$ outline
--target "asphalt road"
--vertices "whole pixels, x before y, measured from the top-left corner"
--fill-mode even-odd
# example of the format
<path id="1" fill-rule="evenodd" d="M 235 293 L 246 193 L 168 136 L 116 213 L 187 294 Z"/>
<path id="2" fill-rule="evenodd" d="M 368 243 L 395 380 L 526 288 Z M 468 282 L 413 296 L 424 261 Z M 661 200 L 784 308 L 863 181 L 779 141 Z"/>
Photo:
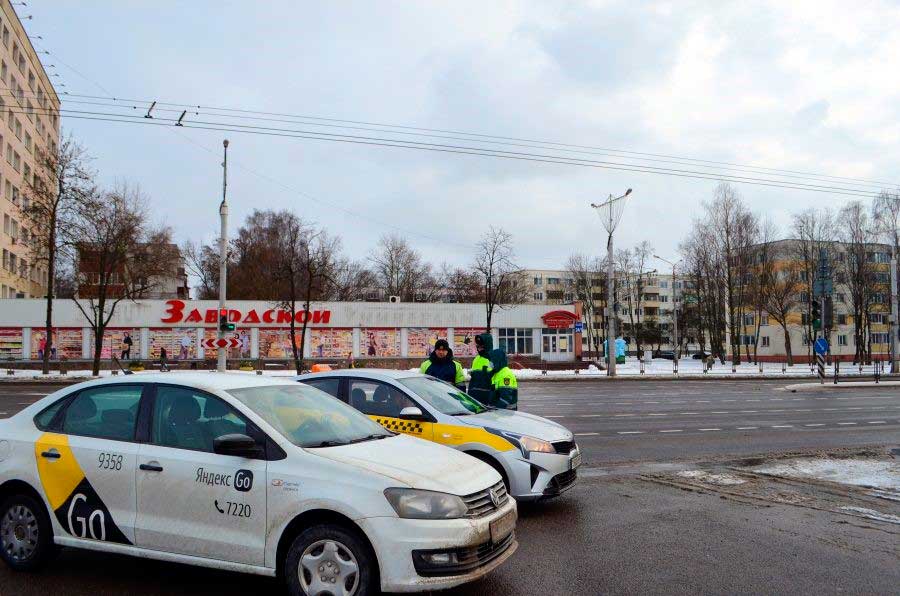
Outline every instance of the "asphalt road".
<path id="1" fill-rule="evenodd" d="M 688 491 L 650 481 L 639 473 L 670 462 L 718 460 L 753 454 L 825 450 L 845 446 L 900 445 L 900 392 L 895 387 L 794 394 L 778 390 L 784 382 L 635 381 L 629 382 L 522 383 L 520 409 L 551 417 L 574 430 L 587 460 L 578 484 L 559 500 L 522 508 L 518 531 L 520 551 L 505 565 L 481 582 L 447 592 L 451 596 L 497 595 L 622 594 L 895 593 L 900 582 L 900 533 L 896 525 L 863 521 L 827 511 L 731 498 L 710 491 Z M 0 594 L 140 595 L 282 593 L 274 580 L 68 549 L 41 575 L 13 574 L 0 565 Z M 57 387 L 0 385 L 0 412 L 13 413 Z"/>

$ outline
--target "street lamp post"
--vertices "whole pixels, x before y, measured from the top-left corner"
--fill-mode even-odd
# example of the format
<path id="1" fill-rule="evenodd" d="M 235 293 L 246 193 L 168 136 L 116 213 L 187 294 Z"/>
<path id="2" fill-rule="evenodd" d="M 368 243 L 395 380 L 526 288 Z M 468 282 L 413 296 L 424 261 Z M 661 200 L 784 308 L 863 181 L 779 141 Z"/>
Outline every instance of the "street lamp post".
<path id="1" fill-rule="evenodd" d="M 679 350 L 680 346 L 678 338 L 678 298 L 676 284 L 676 265 L 682 261 L 673 262 L 657 255 L 654 255 L 655 258 L 672 266 L 673 312 L 673 326 L 674 348 L 673 352 L 675 361 L 679 360 Z"/>
<path id="2" fill-rule="evenodd" d="M 227 149 L 229 143 L 227 139 L 223 141 L 224 157 L 222 165 L 223 169 L 223 176 L 222 199 L 219 210 L 220 218 L 220 227 L 219 250 L 220 261 L 219 274 L 220 279 L 219 296 L 219 313 L 226 307 L 227 247 L 227 231 L 228 209 L 226 200 L 227 182 Z M 217 368 L 218 372 L 225 372 L 227 367 L 227 349 L 218 348 Z M 220 340 L 225 338 L 225 333 L 220 322 L 217 336 Z"/>
<path id="3" fill-rule="evenodd" d="M 621 217 L 624 207 L 624 201 L 631 193 L 633 189 L 629 188 L 622 196 L 614 198 L 611 194 L 606 202 L 599 204 L 591 204 L 597 211 L 608 234 L 607 249 L 608 256 L 607 271 L 607 335 L 606 348 L 608 365 L 607 370 L 607 376 L 616 376 L 616 358 L 613 354 L 615 349 L 616 328 L 615 319 L 614 270 L 613 243 L 613 233 Z"/>

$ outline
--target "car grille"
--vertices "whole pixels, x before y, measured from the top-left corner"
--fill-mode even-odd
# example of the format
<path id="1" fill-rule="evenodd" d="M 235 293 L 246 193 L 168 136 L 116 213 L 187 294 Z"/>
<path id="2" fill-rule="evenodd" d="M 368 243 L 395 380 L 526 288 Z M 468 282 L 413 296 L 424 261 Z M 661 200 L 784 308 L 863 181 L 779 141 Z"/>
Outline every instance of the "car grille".
<path id="1" fill-rule="evenodd" d="M 438 567 L 430 565 L 424 562 L 419 554 L 427 551 L 413 551 L 413 561 L 418 574 L 424 576 L 448 576 L 464 574 L 487 565 L 499 557 L 511 547 L 515 540 L 515 531 L 495 544 L 489 541 L 477 546 L 461 548 L 450 551 L 456 554 L 458 562 L 452 565 Z"/>
<path id="2" fill-rule="evenodd" d="M 572 486 L 575 482 L 577 478 L 577 474 L 576 470 L 571 470 L 559 474 L 553 477 L 544 492 L 544 496 L 554 496 L 560 494 Z"/>
<path id="3" fill-rule="evenodd" d="M 557 453 L 567 455 L 577 448 L 577 446 L 574 440 L 569 441 L 552 442 L 552 444 L 555 449 Z"/>
<path id="4" fill-rule="evenodd" d="M 501 481 L 487 489 L 468 495 L 462 497 L 468 508 L 467 517 L 481 517 L 489 514 L 504 506 L 508 502 L 509 496 L 503 482 Z M 491 489 L 495 492 L 498 498 L 499 505 L 494 505 L 490 495 Z"/>

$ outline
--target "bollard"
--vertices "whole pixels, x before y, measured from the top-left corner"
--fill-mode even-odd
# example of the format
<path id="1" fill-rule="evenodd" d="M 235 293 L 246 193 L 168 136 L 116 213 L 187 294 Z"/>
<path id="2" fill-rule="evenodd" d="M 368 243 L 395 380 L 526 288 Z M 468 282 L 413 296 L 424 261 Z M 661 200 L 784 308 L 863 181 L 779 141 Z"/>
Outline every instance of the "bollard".
<path id="1" fill-rule="evenodd" d="M 643 359 L 641 359 L 639 360 L 640 366 L 639 372 L 641 375 L 645 374 L 645 363 Z"/>
<path id="2" fill-rule="evenodd" d="M 541 372 L 542 375 L 546 375 L 547 374 L 547 370 L 545 369 L 544 368 Z"/>
<path id="3" fill-rule="evenodd" d="M 674 359 L 673 360 L 673 374 L 677 376 L 679 373 L 679 366 L 678 359 L 676 358 Z"/>
<path id="4" fill-rule="evenodd" d="M 880 376 L 879 363 L 881 361 L 875 361 L 874 364 L 873 368 L 875 383 L 878 384 L 880 380 Z"/>
<path id="5" fill-rule="evenodd" d="M 834 384 L 836 385 L 838 384 L 839 374 L 839 365 L 840 361 L 839 360 L 835 360 L 834 365 Z"/>
<path id="6" fill-rule="evenodd" d="M 60 375 L 67 375 L 67 370 L 65 369 L 60 369 Z"/>
<path id="7" fill-rule="evenodd" d="M 262 370 L 257 370 L 255 371 L 257 375 L 261 375 L 263 374 Z"/>
<path id="8" fill-rule="evenodd" d="M 733 374 L 736 373 L 736 366 L 733 360 L 732 363 L 732 372 Z"/>
<path id="9" fill-rule="evenodd" d="M 760 375 L 761 374 L 763 374 L 763 365 L 762 361 L 758 360 L 758 366 Z"/>
<path id="10" fill-rule="evenodd" d="M 7 375 L 13 375 L 15 374 L 13 369 L 7 369 Z"/>
<path id="11" fill-rule="evenodd" d="M 579 375 L 580 373 L 580 369 L 575 368 L 574 373 L 575 375 Z"/>
<path id="12" fill-rule="evenodd" d="M 786 362 L 782 362 L 782 373 L 785 374 L 786 374 Z"/>
<path id="13" fill-rule="evenodd" d="M 111 372 L 112 376 L 117 376 L 119 372 L 118 370 L 112 369 Z M 60 374 L 64 374 L 62 370 L 61 369 Z"/>

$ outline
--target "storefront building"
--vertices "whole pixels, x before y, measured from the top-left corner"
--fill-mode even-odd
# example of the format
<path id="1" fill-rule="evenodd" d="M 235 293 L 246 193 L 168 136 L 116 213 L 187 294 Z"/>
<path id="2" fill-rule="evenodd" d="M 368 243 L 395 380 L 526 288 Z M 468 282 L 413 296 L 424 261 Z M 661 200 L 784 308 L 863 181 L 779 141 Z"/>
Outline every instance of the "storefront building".
<path id="1" fill-rule="evenodd" d="M 303 321 L 307 323 L 304 357 L 314 359 L 380 359 L 427 358 L 437 338 L 448 338 L 457 357 L 464 359 L 475 355 L 474 336 L 485 331 L 485 308 L 482 304 L 323 302 L 313 304 L 309 312 L 303 311 L 292 314 L 266 301 L 235 301 L 229 303 L 229 320 L 237 325 L 233 335 L 236 347 L 229 349 L 229 359 L 285 360 L 292 357 L 291 317 L 297 326 L 294 340 L 299 347 Z M 217 338 L 218 304 L 214 301 L 142 300 L 119 303 L 103 337 L 101 357 L 121 356 L 127 335 L 132 338 L 131 359 L 157 359 L 164 347 L 169 360 L 214 358 L 215 354 L 203 347 L 204 340 Z M 566 305 L 518 305 L 495 310 L 491 330 L 496 344 L 510 354 L 555 362 L 581 359 L 581 334 L 575 332 L 575 323 L 581 319 L 581 304 Z M 43 300 L 0 300 L 0 360 L 40 360 L 45 343 L 44 321 L 46 304 Z M 53 359 L 80 360 L 92 358 L 95 344 L 91 327 L 73 300 L 57 300 L 54 305 Z"/>

